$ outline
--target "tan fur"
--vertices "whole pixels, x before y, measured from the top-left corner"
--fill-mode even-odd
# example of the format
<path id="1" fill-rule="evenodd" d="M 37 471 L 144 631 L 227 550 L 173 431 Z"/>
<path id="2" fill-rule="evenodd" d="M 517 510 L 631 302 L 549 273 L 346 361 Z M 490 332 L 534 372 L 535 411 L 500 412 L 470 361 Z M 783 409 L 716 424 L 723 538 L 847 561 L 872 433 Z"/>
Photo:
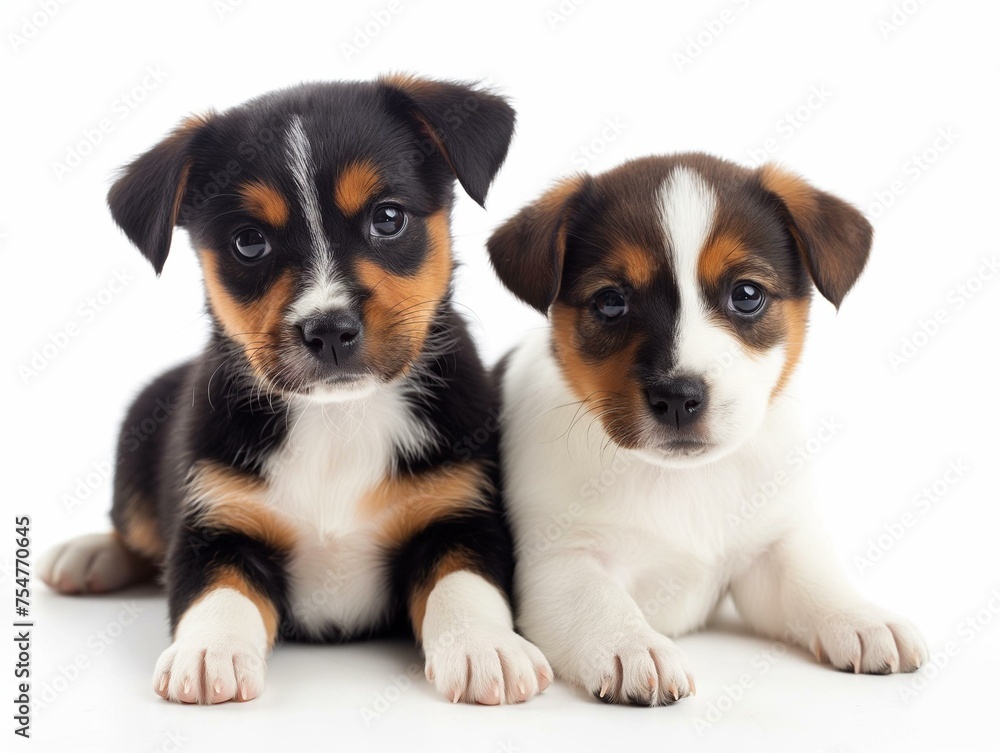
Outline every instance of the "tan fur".
<path id="1" fill-rule="evenodd" d="M 352 216 L 359 212 L 371 199 L 375 197 L 384 184 L 378 170 L 373 162 L 368 159 L 349 163 L 341 172 L 337 179 L 335 186 L 334 199 L 338 208 L 345 216 Z"/>
<path id="2" fill-rule="evenodd" d="M 728 234 L 719 234 L 710 238 L 700 253 L 697 272 L 700 282 L 704 285 L 711 286 L 717 283 L 726 273 L 731 268 L 746 261 L 749 255 L 740 237 Z"/>
<path id="3" fill-rule="evenodd" d="M 398 475 L 384 480 L 364 500 L 364 510 L 377 525 L 377 535 L 388 547 L 401 544 L 431 523 L 446 516 L 464 512 L 486 509 L 486 500 L 490 482 L 485 469 L 481 463 L 470 462 L 460 465 L 436 468 L 417 475 Z"/>
<path id="4" fill-rule="evenodd" d="M 559 302 L 552 306 L 550 314 L 554 351 L 566 380 L 583 404 L 579 411 L 582 421 L 586 415 L 597 416 L 604 414 L 600 422 L 619 445 L 633 447 L 639 437 L 635 417 L 640 415 L 639 386 L 629 372 L 634 362 L 638 343 L 634 342 L 612 356 L 597 363 L 590 363 L 583 358 L 577 342 L 581 310 Z"/>
<path id="5" fill-rule="evenodd" d="M 280 551 L 289 552 L 294 548 L 296 538 L 293 529 L 263 503 L 267 491 L 265 481 L 215 463 L 202 463 L 195 471 L 189 484 L 189 503 L 198 510 L 198 522 L 203 525 L 240 532 Z"/>
<path id="6" fill-rule="evenodd" d="M 817 191 L 802 178 L 775 165 L 769 163 L 760 168 L 761 181 L 764 187 L 782 198 L 792 215 L 811 214 L 817 210 Z"/>
<path id="7" fill-rule="evenodd" d="M 243 185 L 238 189 L 241 196 L 244 208 L 255 217 L 276 228 L 282 228 L 289 219 L 289 205 L 283 195 L 273 186 L 260 182 L 251 182 Z"/>
<path id="8" fill-rule="evenodd" d="M 436 86 L 435 82 L 429 81 L 407 73 L 394 73 L 381 76 L 380 81 L 385 84 L 416 95 L 430 91 Z"/>
<path id="9" fill-rule="evenodd" d="M 784 321 L 785 336 L 785 361 L 778 381 L 771 395 L 772 400 L 784 390 L 798 363 L 802 353 L 807 325 L 810 302 L 809 298 L 784 300 L 780 302 L 781 314 Z"/>
<path id="10" fill-rule="evenodd" d="M 241 344 L 249 361 L 258 375 L 265 376 L 275 363 L 275 351 L 281 339 L 282 314 L 290 302 L 294 287 L 292 272 L 286 272 L 259 297 L 248 303 L 242 303 L 234 299 L 227 291 L 221 277 L 215 252 L 203 249 L 199 253 L 203 269 L 206 291 L 212 311 L 229 337 Z"/>
<path id="11" fill-rule="evenodd" d="M 155 562 L 161 562 L 165 553 L 165 544 L 155 522 L 145 512 L 150 506 L 140 503 L 137 497 L 126 500 L 124 507 L 124 530 L 119 533 L 121 539 L 126 548 Z"/>
<path id="12" fill-rule="evenodd" d="M 648 286 L 652 282 L 657 271 L 658 265 L 651 254 L 635 244 L 624 242 L 611 250 L 609 257 L 609 267 L 619 271 L 636 287 Z"/>
<path id="13" fill-rule="evenodd" d="M 425 222 L 429 238 L 426 260 L 414 275 L 402 276 L 391 274 L 374 262 L 363 258 L 357 263 L 356 272 L 358 279 L 370 293 L 364 304 L 364 319 L 367 331 L 366 342 L 373 349 L 368 356 L 386 376 L 393 376 L 404 371 L 423 349 L 430 325 L 440 302 L 447 292 L 452 272 L 451 246 L 447 212 L 442 209 L 426 218 Z"/>

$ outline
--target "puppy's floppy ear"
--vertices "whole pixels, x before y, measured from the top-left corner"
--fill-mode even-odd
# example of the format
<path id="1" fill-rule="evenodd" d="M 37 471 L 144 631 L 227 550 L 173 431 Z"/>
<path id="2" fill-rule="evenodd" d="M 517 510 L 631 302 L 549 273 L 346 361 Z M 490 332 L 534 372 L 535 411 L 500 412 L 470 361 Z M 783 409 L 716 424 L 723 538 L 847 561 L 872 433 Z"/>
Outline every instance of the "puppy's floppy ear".
<path id="1" fill-rule="evenodd" d="M 560 181 L 533 203 L 526 206 L 492 233 L 486 245 L 493 266 L 502 283 L 514 294 L 544 315 L 559 293 L 566 248 L 567 223 L 572 209 L 573 201 L 589 179 L 586 175 L 578 175 Z"/>
<path id="2" fill-rule="evenodd" d="M 123 168 L 108 194 L 107 201 L 113 218 L 129 239 L 152 264 L 158 276 L 161 272 L 169 251 L 174 226 L 176 225 L 187 187 L 187 180 L 191 165 L 191 145 L 194 138 L 207 121 L 202 118 L 188 118 L 158 144 Z"/>
<path id="3" fill-rule="evenodd" d="M 815 285 L 822 295 L 838 307 L 865 268 L 872 242 L 873 228 L 860 211 L 838 198 L 815 188 L 799 177 L 768 163 L 757 171 L 763 187 L 781 199 L 791 218 L 791 230 Z"/>
<path id="4" fill-rule="evenodd" d="M 394 93 L 393 104 L 415 120 L 418 127 L 442 155 L 466 192 L 482 206 L 491 183 L 504 160 L 514 131 L 515 113 L 506 100 L 495 94 L 458 83 L 433 81 L 408 76 L 394 75 L 379 80 Z"/>

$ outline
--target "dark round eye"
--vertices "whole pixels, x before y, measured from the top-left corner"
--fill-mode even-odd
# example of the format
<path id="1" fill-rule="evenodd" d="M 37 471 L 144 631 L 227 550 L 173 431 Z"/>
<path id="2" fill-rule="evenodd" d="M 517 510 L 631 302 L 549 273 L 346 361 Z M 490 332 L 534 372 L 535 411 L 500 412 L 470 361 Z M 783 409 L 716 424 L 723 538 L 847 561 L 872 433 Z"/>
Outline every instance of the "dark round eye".
<path id="1" fill-rule="evenodd" d="M 597 293 L 593 300 L 593 305 L 595 310 L 600 316 L 606 320 L 613 320 L 621 317 L 627 313 L 628 309 L 626 298 L 622 291 L 612 288 L 607 288 Z"/>
<path id="2" fill-rule="evenodd" d="M 390 237 L 398 235 L 403 229 L 406 223 L 406 216 L 404 211 L 400 206 L 386 204 L 376 207 L 372 216 L 369 233 L 373 236 L 380 237 Z"/>
<path id="3" fill-rule="evenodd" d="M 243 261 L 256 261 L 261 259 L 271 252 L 271 247 L 263 234 L 259 229 L 250 227 L 240 230 L 233 238 L 233 248 L 238 258 Z"/>
<path id="4" fill-rule="evenodd" d="M 745 282 L 740 282 L 735 285 L 731 292 L 729 303 L 730 308 L 738 313 L 747 315 L 758 313 L 762 308 L 765 301 L 765 297 L 761 288 L 754 284 Z"/>

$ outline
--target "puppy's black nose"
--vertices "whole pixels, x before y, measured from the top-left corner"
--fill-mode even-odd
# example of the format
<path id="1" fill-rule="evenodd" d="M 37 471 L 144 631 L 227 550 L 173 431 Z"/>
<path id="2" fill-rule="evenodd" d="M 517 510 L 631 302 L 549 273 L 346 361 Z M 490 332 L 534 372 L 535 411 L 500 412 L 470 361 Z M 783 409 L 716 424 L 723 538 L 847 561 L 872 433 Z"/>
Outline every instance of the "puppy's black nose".
<path id="1" fill-rule="evenodd" d="M 647 387 L 647 399 L 655 416 L 662 422 L 677 428 L 682 428 L 695 421 L 706 402 L 706 389 L 703 380 L 691 377 L 678 377 Z"/>
<path id="2" fill-rule="evenodd" d="M 347 310 L 339 310 L 316 315 L 304 321 L 300 327 L 302 338 L 305 345 L 318 359 L 333 366 L 343 367 L 350 361 L 357 351 L 362 338 L 362 326 L 357 316 Z"/>

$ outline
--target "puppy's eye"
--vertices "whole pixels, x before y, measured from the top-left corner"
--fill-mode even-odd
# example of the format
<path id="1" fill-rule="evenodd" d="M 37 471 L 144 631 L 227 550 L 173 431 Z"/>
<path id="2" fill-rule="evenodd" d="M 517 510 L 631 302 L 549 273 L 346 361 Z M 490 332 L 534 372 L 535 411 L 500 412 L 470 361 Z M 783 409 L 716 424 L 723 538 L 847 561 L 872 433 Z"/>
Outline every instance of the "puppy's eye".
<path id="1" fill-rule="evenodd" d="M 372 216 L 369 232 L 374 237 L 392 237 L 401 233 L 406 223 L 406 216 L 404 210 L 397 205 L 386 204 L 377 206 Z"/>
<path id="2" fill-rule="evenodd" d="M 608 321 L 620 318 L 628 312 L 628 306 L 624 293 L 618 289 L 608 288 L 598 292 L 594 297 L 593 302 L 593 308 L 601 318 Z"/>
<path id="3" fill-rule="evenodd" d="M 735 285 L 730 294 L 729 305 L 730 309 L 741 314 L 750 315 L 758 313 L 762 308 L 765 302 L 765 296 L 763 290 L 755 284 L 746 282 L 740 282 Z"/>
<path id="4" fill-rule="evenodd" d="M 241 261 L 247 262 L 258 261 L 270 253 L 272 247 L 259 229 L 251 227 L 238 231 L 233 238 L 233 248 L 236 255 Z"/>

